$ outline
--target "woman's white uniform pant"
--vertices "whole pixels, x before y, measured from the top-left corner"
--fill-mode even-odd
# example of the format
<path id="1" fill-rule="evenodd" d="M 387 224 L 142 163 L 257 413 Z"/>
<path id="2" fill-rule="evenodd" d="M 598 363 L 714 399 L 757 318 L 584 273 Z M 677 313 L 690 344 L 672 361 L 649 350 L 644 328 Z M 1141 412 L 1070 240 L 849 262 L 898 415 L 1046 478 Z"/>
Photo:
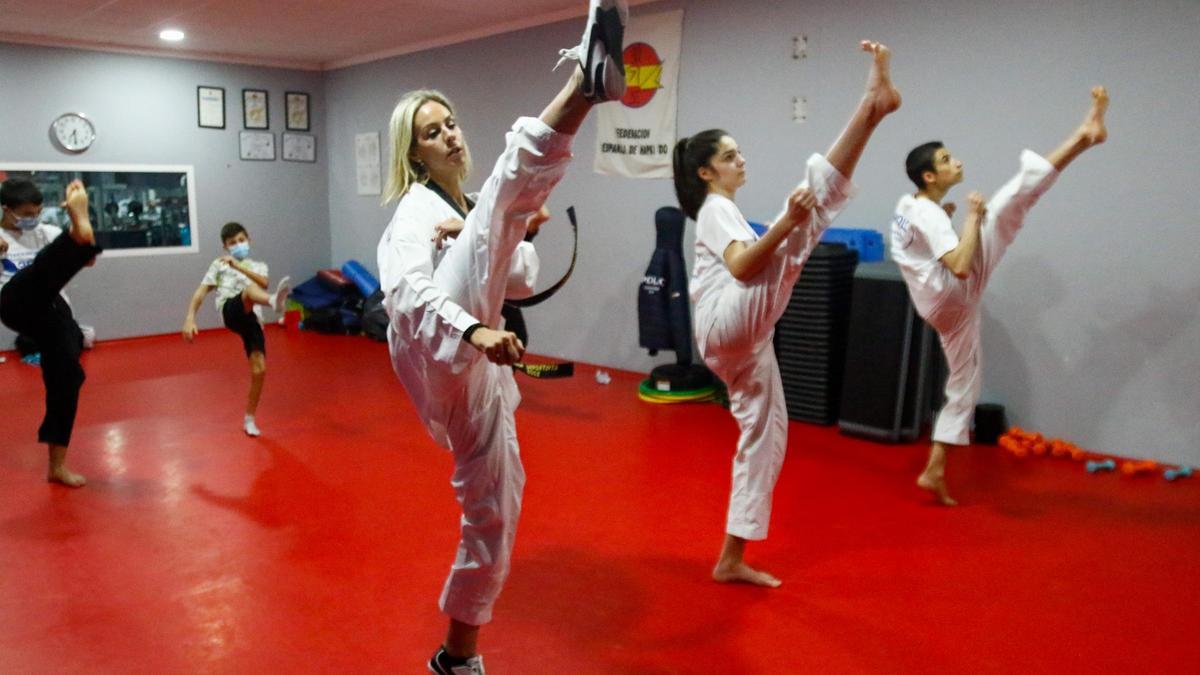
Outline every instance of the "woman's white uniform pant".
<path id="1" fill-rule="evenodd" d="M 1027 149 L 1021 154 L 1019 171 L 988 202 L 986 215 L 980 231 L 980 243 L 969 277 L 961 280 L 952 278 L 944 296 L 926 319 L 938 333 L 949 368 L 949 376 L 945 387 L 946 403 L 936 418 L 932 441 L 954 445 L 966 445 L 981 389 L 982 372 L 980 300 L 990 276 L 1021 228 L 1028 211 L 1054 182 L 1058 173 L 1049 161 Z"/>
<path id="2" fill-rule="evenodd" d="M 437 371 L 444 384 L 449 419 L 436 421 L 444 428 L 455 461 L 451 482 L 463 511 L 460 543 L 440 600 L 441 609 L 453 619 L 475 626 L 487 623 L 510 566 L 525 477 L 516 436 L 514 412 L 520 400 L 511 369 L 488 362 L 478 351 L 464 344 L 456 357 L 467 362 Z M 506 137 L 506 148 L 497 161 L 459 235 L 434 272 L 433 282 L 469 313 L 488 326 L 498 327 L 513 253 L 526 234 L 526 219 L 544 204 L 552 188 L 560 180 L 570 160 L 571 136 L 557 133 L 537 118 L 520 118 Z"/>
<path id="3" fill-rule="evenodd" d="M 792 289 L 820 236 L 853 196 L 854 186 L 822 156 L 814 153 L 807 162 L 804 185 L 815 191 L 817 205 L 808 224 L 796 229 L 776 252 L 767 267 L 749 282 L 734 281 L 723 288 L 718 301 L 705 305 L 712 308 L 710 316 L 696 316 L 701 333 L 700 350 L 706 364 L 727 384 L 731 411 L 741 431 L 734 461 L 726 533 L 749 541 L 767 538 L 772 502 L 772 495 L 786 452 L 788 419 L 782 384 L 773 346 L 774 327 L 790 301 Z"/>

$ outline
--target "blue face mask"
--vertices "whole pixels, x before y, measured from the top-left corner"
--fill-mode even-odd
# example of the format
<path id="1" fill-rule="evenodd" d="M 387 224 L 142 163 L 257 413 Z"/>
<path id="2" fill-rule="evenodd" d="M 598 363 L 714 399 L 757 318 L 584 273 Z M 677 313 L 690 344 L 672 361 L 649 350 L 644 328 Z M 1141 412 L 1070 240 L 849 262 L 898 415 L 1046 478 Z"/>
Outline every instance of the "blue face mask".
<path id="1" fill-rule="evenodd" d="M 229 252 L 232 257 L 240 261 L 248 257 L 250 250 L 249 243 L 243 242 L 234 245 L 228 249 Z"/>
<path id="2" fill-rule="evenodd" d="M 30 231 L 37 227 L 41 214 L 30 217 L 23 217 L 18 215 L 7 207 L 4 208 L 6 215 L 10 213 L 15 227 L 23 231 Z"/>

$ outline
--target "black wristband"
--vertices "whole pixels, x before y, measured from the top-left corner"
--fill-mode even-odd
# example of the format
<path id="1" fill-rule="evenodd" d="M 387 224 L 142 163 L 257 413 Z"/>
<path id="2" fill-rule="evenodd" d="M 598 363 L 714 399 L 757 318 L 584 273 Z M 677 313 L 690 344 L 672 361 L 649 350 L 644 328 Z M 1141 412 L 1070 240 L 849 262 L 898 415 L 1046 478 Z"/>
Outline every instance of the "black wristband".
<path id="1" fill-rule="evenodd" d="M 471 337 L 475 331 L 481 328 L 486 328 L 485 324 L 479 323 L 475 323 L 467 328 L 463 333 L 462 340 L 470 343 Z"/>

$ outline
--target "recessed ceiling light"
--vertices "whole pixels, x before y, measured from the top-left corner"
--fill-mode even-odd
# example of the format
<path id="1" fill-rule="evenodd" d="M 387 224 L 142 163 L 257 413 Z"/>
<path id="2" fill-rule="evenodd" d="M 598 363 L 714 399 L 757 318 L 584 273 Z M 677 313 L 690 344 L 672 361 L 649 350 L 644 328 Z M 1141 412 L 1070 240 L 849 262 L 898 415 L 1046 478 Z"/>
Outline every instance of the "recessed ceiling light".
<path id="1" fill-rule="evenodd" d="M 167 29 L 160 32 L 159 36 L 162 40 L 174 42 L 184 40 L 185 35 L 181 30 L 173 29 Z"/>

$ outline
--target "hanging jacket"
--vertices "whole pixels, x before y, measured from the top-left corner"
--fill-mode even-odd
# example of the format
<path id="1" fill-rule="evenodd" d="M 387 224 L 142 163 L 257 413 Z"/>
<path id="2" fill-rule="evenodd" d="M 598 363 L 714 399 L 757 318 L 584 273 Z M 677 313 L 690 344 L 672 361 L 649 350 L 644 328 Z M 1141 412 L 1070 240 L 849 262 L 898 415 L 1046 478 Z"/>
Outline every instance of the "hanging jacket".
<path id="1" fill-rule="evenodd" d="M 675 350 L 678 364 L 692 364 L 693 347 L 688 288 L 688 276 L 682 253 L 682 238 L 686 219 L 682 211 L 674 207 L 662 207 L 655 213 L 656 247 L 639 288 L 638 296 L 639 344 L 650 351 L 652 357 L 660 350 Z"/>

